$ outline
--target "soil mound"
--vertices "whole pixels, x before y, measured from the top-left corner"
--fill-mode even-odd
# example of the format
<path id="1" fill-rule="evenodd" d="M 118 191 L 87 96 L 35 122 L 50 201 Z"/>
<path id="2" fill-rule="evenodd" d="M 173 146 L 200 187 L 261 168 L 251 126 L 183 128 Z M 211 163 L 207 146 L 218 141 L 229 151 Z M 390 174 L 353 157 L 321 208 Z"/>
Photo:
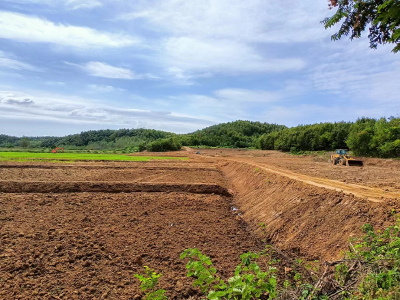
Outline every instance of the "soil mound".
<path id="1" fill-rule="evenodd" d="M 164 183 L 137 183 L 115 182 L 39 182 L 7 181 L 0 181 L 0 192 L 5 193 L 67 193 L 86 192 L 109 193 L 115 193 L 146 192 L 150 193 L 157 192 L 181 192 L 201 194 L 213 194 L 231 196 L 227 189 L 219 185 L 213 184 L 186 184 Z"/>
<path id="2" fill-rule="evenodd" d="M 378 228 L 383 228 L 393 223 L 392 211 L 400 212 L 400 206 L 397 201 L 384 199 L 379 203 L 375 203 L 339 192 L 317 187 L 266 171 L 247 164 L 236 162 L 222 164 L 221 168 L 227 178 L 231 181 L 232 187 L 236 192 L 235 197 L 235 203 L 242 211 L 244 220 L 252 225 L 261 234 L 260 223 L 265 223 L 269 240 L 279 248 L 293 252 L 297 255 L 305 256 L 311 259 L 325 258 L 326 259 L 337 258 L 342 250 L 347 246 L 349 237 L 361 234 L 360 228 L 367 222 Z"/>

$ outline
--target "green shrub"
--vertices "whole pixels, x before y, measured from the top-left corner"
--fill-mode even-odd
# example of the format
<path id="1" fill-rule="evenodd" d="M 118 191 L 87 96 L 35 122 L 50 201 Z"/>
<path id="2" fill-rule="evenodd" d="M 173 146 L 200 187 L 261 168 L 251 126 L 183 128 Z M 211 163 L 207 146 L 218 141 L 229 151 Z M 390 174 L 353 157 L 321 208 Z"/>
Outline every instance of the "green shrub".
<path id="1" fill-rule="evenodd" d="M 169 139 L 164 139 L 158 140 L 148 144 L 147 149 L 148 151 L 153 152 L 157 152 L 176 151 L 181 150 L 182 146 L 176 138 L 167 138 Z"/>
<path id="2" fill-rule="evenodd" d="M 350 243 L 352 251 L 347 251 L 345 259 L 348 262 L 336 265 L 336 276 L 342 278 L 341 282 L 343 286 L 352 281 L 359 282 L 358 292 L 352 292 L 351 299 L 363 300 L 382 299 L 400 299 L 400 239 L 399 234 L 400 224 L 400 220 L 397 220 L 396 224 L 385 229 L 383 232 L 379 231 L 376 232 L 370 224 L 366 224 L 362 228 L 365 234 L 364 238 L 357 239 L 353 239 Z M 352 242 L 356 243 L 353 248 Z"/>

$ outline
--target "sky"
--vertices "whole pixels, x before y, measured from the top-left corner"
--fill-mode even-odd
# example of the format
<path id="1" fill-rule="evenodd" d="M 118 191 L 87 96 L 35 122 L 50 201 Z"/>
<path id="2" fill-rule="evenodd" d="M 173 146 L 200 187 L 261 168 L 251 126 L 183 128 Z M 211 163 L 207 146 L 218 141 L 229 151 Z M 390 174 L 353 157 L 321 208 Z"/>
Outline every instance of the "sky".
<path id="1" fill-rule="evenodd" d="M 381 46 L 376 50 L 370 49 L 367 36 L 353 41 L 345 39 L 333 43 L 330 38 L 337 28 L 325 30 L 320 21 L 334 13 L 325 0 L 145 0 L 0 0 L 0 133 L 18 136 L 60 136 L 88 130 L 130 128 L 146 128 L 185 133 L 223 122 L 242 120 L 258 121 L 292 126 L 321 122 L 354 121 L 359 117 L 400 117 L 400 54 L 392 54 L 390 45 Z"/>

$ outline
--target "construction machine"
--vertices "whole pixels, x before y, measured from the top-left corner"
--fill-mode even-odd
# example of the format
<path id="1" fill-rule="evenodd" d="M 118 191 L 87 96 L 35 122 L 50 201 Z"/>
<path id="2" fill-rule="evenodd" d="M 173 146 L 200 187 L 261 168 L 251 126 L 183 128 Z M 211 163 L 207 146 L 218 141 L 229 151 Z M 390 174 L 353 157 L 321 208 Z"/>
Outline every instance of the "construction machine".
<path id="1" fill-rule="evenodd" d="M 337 149 L 335 154 L 332 154 L 331 157 L 330 162 L 334 165 L 356 166 L 363 166 L 363 161 L 355 159 L 349 155 L 348 155 L 346 150 L 344 149 Z"/>
<path id="2" fill-rule="evenodd" d="M 58 147 L 54 149 L 50 152 L 54 153 L 58 153 L 58 152 L 60 149 L 63 153 L 64 151 L 64 149 L 60 147 Z"/>

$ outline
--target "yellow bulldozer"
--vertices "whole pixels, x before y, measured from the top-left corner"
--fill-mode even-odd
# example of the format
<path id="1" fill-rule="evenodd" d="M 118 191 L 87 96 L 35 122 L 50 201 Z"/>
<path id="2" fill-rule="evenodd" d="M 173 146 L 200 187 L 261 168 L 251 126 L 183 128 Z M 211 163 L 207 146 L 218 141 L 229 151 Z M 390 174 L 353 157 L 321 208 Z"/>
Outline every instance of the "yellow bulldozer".
<path id="1" fill-rule="evenodd" d="M 363 166 L 363 161 L 355 159 L 349 155 L 348 155 L 346 150 L 344 149 L 337 149 L 335 154 L 332 154 L 331 157 L 330 162 L 334 165 L 354 166 Z"/>

